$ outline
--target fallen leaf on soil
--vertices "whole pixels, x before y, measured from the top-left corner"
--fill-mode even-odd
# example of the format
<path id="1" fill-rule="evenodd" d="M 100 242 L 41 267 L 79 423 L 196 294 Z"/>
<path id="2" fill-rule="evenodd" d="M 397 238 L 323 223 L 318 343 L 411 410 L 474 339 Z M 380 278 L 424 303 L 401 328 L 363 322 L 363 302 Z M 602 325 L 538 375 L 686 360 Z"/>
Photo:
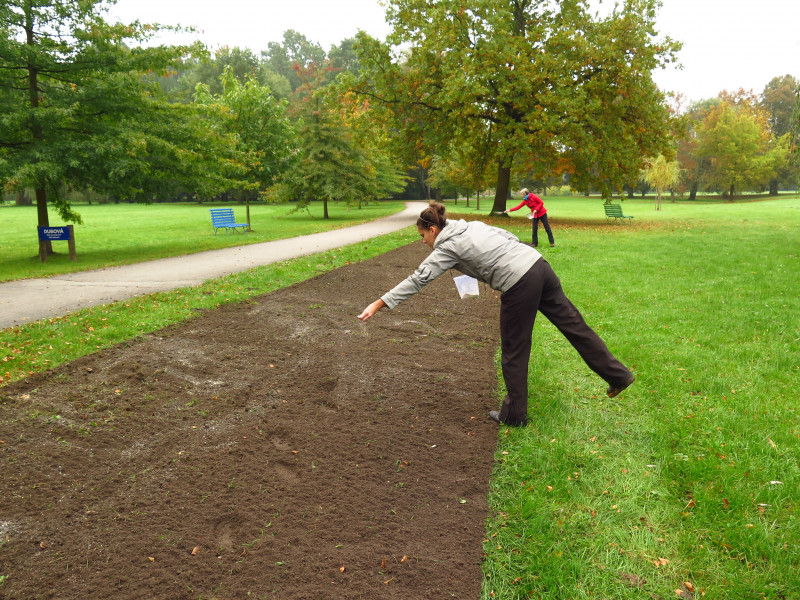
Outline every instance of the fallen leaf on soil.
<path id="1" fill-rule="evenodd" d="M 406 562 L 408 561 L 408 557 L 405 555 L 401 558 L 400 562 L 401 564 Z"/>
<path id="2" fill-rule="evenodd" d="M 386 557 L 383 557 L 381 563 L 381 569 L 385 569 L 387 565 L 387 561 Z"/>
<path id="3" fill-rule="evenodd" d="M 343 564 L 339 569 L 342 574 L 346 569 L 346 568 Z"/>
<path id="4" fill-rule="evenodd" d="M 43 541 L 41 542 L 40 542 L 39 546 L 41 549 L 45 549 L 47 548 L 47 544 Z"/>
<path id="5" fill-rule="evenodd" d="M 192 555 L 194 556 L 198 554 L 200 550 L 200 548 L 196 546 L 192 549 L 191 554 Z"/>
<path id="6" fill-rule="evenodd" d="M 393 577 L 388 580 L 384 581 L 384 584 L 387 584 L 391 582 L 394 578 Z"/>
<path id="7" fill-rule="evenodd" d="M 148 557 L 148 560 L 152 562 L 155 562 L 155 558 L 153 557 Z"/>

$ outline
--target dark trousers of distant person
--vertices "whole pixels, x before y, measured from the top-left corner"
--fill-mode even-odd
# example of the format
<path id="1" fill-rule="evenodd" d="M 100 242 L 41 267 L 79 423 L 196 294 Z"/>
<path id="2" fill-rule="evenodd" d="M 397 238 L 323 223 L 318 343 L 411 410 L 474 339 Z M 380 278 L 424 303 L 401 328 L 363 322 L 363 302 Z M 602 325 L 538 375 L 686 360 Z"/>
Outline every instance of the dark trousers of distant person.
<path id="1" fill-rule="evenodd" d="M 502 370 L 507 392 L 499 416 L 501 422 L 511 425 L 527 423 L 528 381 L 528 369 L 532 344 L 532 334 L 537 310 L 554 324 L 573 346 L 588 366 L 610 385 L 619 384 L 630 380 L 632 374 L 620 361 L 613 356 L 601 338 L 588 326 L 578 310 L 565 295 L 559 279 L 547 261 L 541 257 L 513 287 L 501 295 L 500 325 L 501 331 Z"/>
<path id="2" fill-rule="evenodd" d="M 532 220 L 532 244 L 534 247 L 538 247 L 538 228 L 540 220 L 542 222 L 550 244 L 554 246 L 554 237 L 548 221 L 548 217 L 546 213 L 538 217 L 534 217 Z"/>

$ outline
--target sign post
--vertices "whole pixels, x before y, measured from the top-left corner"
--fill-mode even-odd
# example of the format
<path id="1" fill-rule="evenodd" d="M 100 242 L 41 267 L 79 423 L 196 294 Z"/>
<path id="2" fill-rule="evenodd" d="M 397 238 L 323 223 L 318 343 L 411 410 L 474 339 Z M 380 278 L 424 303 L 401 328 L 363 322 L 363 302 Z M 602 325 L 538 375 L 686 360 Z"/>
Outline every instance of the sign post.
<path id="1" fill-rule="evenodd" d="M 45 227 L 38 227 L 39 247 L 39 253 L 41 262 L 46 262 L 47 258 L 47 241 L 67 241 L 71 261 L 76 261 L 76 253 L 74 235 L 74 225 L 67 226 Z"/>

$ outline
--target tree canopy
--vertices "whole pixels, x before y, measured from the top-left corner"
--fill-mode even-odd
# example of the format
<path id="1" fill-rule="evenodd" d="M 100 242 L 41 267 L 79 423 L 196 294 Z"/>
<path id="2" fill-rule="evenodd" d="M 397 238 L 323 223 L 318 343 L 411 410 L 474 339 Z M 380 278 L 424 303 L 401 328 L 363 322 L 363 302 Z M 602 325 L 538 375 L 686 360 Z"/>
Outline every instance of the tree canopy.
<path id="1" fill-rule="evenodd" d="M 203 163 L 211 153 L 225 160 L 227 146 L 216 134 L 203 127 L 196 108 L 167 104 L 156 82 L 148 75 L 166 73 L 200 47 L 132 46 L 152 38 L 159 28 L 137 22 L 130 24 L 108 24 L 102 17 L 108 5 L 96 0 L 12 0 L 0 4 L 0 112 L 0 181 L 10 190 L 33 188 L 36 192 L 39 226 L 49 226 L 47 207 L 50 200 L 65 221 L 81 221 L 61 192 L 65 186 L 88 187 L 110 194 L 143 199 L 170 189 L 210 192 L 222 185 L 218 170 L 211 171 Z"/>
<path id="2" fill-rule="evenodd" d="M 467 4 L 458 0 L 389 0 L 387 13 L 394 30 L 385 44 L 360 33 L 361 77 L 355 90 L 392 107 L 400 126 L 415 133 L 419 144 L 428 149 L 485 138 L 491 127 L 492 159 L 497 166 L 498 178 L 494 210 L 501 211 L 505 206 L 512 166 L 534 176 L 570 173 L 573 187 L 595 185 L 606 195 L 639 176 L 644 156 L 657 155 L 669 142 L 668 112 L 662 95 L 652 80 L 651 71 L 671 61 L 679 46 L 668 38 L 657 41 L 653 27 L 658 0 L 626 0 L 606 17 L 591 15 L 586 0 L 570 0 L 558 3 L 540 0 L 475 0 Z M 404 49 L 394 54 L 392 47 Z"/>

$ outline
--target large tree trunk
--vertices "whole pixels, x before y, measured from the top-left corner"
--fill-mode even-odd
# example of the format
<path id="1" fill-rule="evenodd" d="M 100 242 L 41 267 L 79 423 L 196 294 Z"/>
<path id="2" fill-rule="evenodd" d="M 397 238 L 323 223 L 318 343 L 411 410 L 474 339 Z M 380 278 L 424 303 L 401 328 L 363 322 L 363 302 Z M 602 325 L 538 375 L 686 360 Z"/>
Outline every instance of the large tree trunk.
<path id="1" fill-rule="evenodd" d="M 689 200 L 693 201 L 696 200 L 696 197 L 698 189 L 698 184 L 696 181 L 691 183 L 690 191 L 689 196 Z"/>
<path id="2" fill-rule="evenodd" d="M 43 138 L 42 128 L 37 121 L 36 109 L 39 105 L 38 70 L 30 57 L 27 69 L 29 84 L 28 88 L 31 113 L 30 131 L 35 145 L 41 145 Z M 38 227 L 49 227 L 49 219 L 47 207 L 47 198 L 46 185 L 43 181 L 36 187 L 35 192 L 37 207 Z M 34 28 L 32 7 L 29 3 L 25 8 L 26 26 L 26 43 L 31 48 L 35 46 L 33 26 Z M 54 254 L 53 253 L 51 240 L 40 241 L 40 254 L 43 263 L 47 256 Z"/>
<path id="3" fill-rule="evenodd" d="M 769 195 L 772 196 L 777 196 L 778 194 L 778 188 L 779 184 L 778 180 L 775 178 L 770 180 L 769 185 Z"/>
<path id="4" fill-rule="evenodd" d="M 734 184 L 732 184 L 730 185 L 729 196 L 729 200 L 732 201 L 734 200 Z"/>
<path id="5" fill-rule="evenodd" d="M 507 207 L 507 201 L 509 194 L 511 168 L 503 166 L 501 162 L 498 165 L 498 171 L 496 192 L 492 209 L 492 213 L 503 213 Z"/>
<path id="6" fill-rule="evenodd" d="M 37 213 L 38 227 L 49 227 L 49 217 L 47 208 L 46 191 L 43 185 L 35 190 L 36 195 Z M 50 239 L 45 241 L 40 241 L 40 253 L 42 247 L 43 247 L 47 257 L 53 254 L 52 242 Z"/>

